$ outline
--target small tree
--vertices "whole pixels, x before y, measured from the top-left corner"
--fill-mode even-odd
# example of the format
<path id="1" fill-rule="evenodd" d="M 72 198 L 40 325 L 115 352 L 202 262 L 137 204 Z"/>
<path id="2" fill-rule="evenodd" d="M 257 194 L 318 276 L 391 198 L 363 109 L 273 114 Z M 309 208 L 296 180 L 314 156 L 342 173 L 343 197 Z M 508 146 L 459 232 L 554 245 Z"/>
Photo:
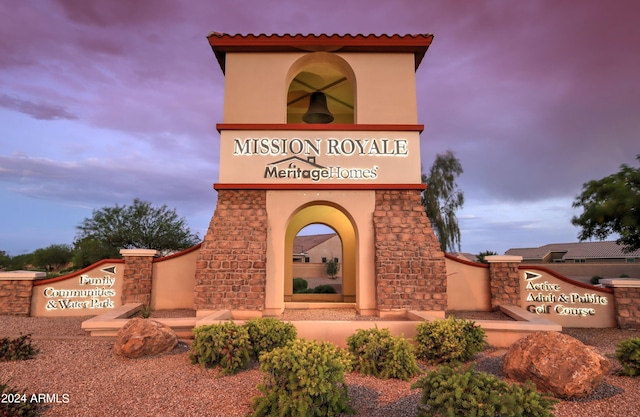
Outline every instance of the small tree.
<path id="1" fill-rule="evenodd" d="M 457 188 L 456 178 L 463 173 L 461 164 L 452 151 L 448 151 L 443 155 L 438 154 L 427 176 L 422 174 L 422 182 L 427 184 L 427 189 L 423 192 L 422 203 L 426 213 L 432 224 L 433 229 L 440 243 L 441 250 L 445 252 L 455 250 L 456 246 L 460 250 L 461 235 L 456 215 L 456 211 L 464 205 L 464 193 Z"/>
<path id="2" fill-rule="evenodd" d="M 169 210 L 165 204 L 158 208 L 152 207 L 151 203 L 135 199 L 132 205 L 126 206 L 105 207 L 99 210 L 94 210 L 91 218 L 87 218 L 77 227 L 79 231 L 77 239 L 82 240 L 88 238 L 98 241 L 112 248 L 121 249 L 130 249 L 137 248 L 154 249 L 162 252 L 185 249 L 198 243 L 200 239 L 197 234 L 192 234 L 186 223 L 185 219 L 178 216 L 175 210 Z"/>
<path id="3" fill-rule="evenodd" d="M 574 208 L 583 207 L 583 213 L 571 219 L 572 224 L 581 228 L 578 238 L 582 241 L 587 239 L 596 238 L 602 240 L 613 234 L 617 234 L 621 237 L 615 241 L 620 245 L 624 245 L 623 252 L 632 252 L 640 248 L 640 168 L 633 168 L 623 163 L 618 172 L 598 180 L 593 180 L 583 184 L 581 194 L 577 196 L 573 203 Z M 640 154 L 635 157 L 640 163 Z"/>
<path id="4" fill-rule="evenodd" d="M 493 251 L 487 250 L 488 251 L 483 251 L 478 254 L 477 257 L 477 262 L 480 263 L 486 264 L 488 263 L 485 258 L 487 256 L 499 255 L 497 253 Z"/>
<path id="5" fill-rule="evenodd" d="M 11 263 L 11 257 L 4 251 L 0 251 L 0 270 L 3 270 L 8 269 Z"/>
<path id="6" fill-rule="evenodd" d="M 27 253 L 29 254 L 24 254 L 13 256 L 10 261 L 9 266 L 7 269 L 12 270 L 20 270 L 29 268 L 33 266 L 34 262 L 34 253 Z"/>
<path id="7" fill-rule="evenodd" d="M 120 256 L 118 248 L 113 247 L 102 241 L 88 237 L 74 241 L 74 251 L 73 262 L 75 268 L 80 269 L 88 266 L 104 259 L 120 258 Z"/>
<path id="8" fill-rule="evenodd" d="M 330 259 L 326 264 L 326 271 L 329 276 L 331 279 L 335 279 L 335 277 L 337 274 L 339 270 L 339 264 L 337 260 L 335 259 Z"/>
<path id="9" fill-rule="evenodd" d="M 34 252 L 33 257 L 34 266 L 40 267 L 46 269 L 47 271 L 51 271 L 59 269 L 63 267 L 72 260 L 73 254 L 73 250 L 70 245 L 60 244 L 55 244 L 44 248 L 38 249 Z"/>

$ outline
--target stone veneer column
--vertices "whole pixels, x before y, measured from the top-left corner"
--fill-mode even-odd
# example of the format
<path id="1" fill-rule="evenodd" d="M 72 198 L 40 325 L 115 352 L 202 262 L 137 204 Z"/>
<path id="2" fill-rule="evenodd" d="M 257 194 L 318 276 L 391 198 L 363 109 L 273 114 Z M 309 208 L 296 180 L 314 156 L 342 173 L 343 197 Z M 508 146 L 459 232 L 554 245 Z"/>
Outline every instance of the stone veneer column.
<path id="1" fill-rule="evenodd" d="M 267 231 L 266 190 L 219 190 L 217 206 L 201 248 L 196 266 L 195 285 L 195 306 L 197 310 L 228 310 L 263 311 L 265 302 L 266 276 L 266 251 Z"/>
<path id="2" fill-rule="evenodd" d="M 29 316 L 30 314 L 33 285 L 33 280 L 43 278 L 47 275 L 43 272 L 21 271 L 0 272 L 0 315 L 8 315 Z"/>
<path id="3" fill-rule="evenodd" d="M 485 259 L 489 264 L 491 299 L 491 306 L 493 310 L 497 310 L 500 305 L 504 305 L 521 306 L 519 266 L 522 260 L 522 256 L 498 255 L 485 256 Z"/>
<path id="4" fill-rule="evenodd" d="M 421 192 L 417 190 L 377 190 L 374 217 L 376 289 L 377 306 L 382 316 L 385 312 L 414 310 L 425 311 L 445 311 L 447 306 L 446 281 L 446 267 L 443 253 L 421 203 Z"/>
<path id="5" fill-rule="evenodd" d="M 614 291 L 614 295 L 618 327 L 625 329 L 636 329 L 640 328 L 640 279 L 603 279 L 598 282 L 607 287 L 612 287 Z"/>
<path id="6" fill-rule="evenodd" d="M 120 252 L 125 261 L 124 266 L 122 292 L 122 304 L 133 303 L 141 303 L 150 307 L 151 299 L 153 264 L 154 257 L 158 256 L 158 251 L 147 249 L 122 249 Z"/>

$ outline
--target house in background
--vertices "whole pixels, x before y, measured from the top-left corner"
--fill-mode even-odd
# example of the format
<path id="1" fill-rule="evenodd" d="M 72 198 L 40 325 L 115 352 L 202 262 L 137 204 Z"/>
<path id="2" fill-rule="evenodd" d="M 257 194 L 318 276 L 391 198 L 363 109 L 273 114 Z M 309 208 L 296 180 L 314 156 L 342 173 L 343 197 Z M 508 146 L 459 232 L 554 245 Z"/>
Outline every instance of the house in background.
<path id="1" fill-rule="evenodd" d="M 640 277 L 640 249 L 626 254 L 623 250 L 623 246 L 619 245 L 614 241 L 597 241 L 595 242 L 585 242 L 550 244 L 545 245 L 535 248 L 513 248 L 506 251 L 505 255 L 523 256 L 522 265 L 540 265 L 572 278 L 582 279 L 597 276 L 608 278 L 617 278 L 621 275 L 636 278 Z"/>
<path id="2" fill-rule="evenodd" d="M 327 234 L 321 234 L 305 236 L 296 236 L 293 243 L 293 276 L 297 278 L 328 278 L 326 262 L 332 259 L 336 260 L 339 269 L 336 278 L 342 278 L 342 244 L 339 236 L 335 233 L 329 233 Z"/>
<path id="3" fill-rule="evenodd" d="M 477 255 L 465 252 L 453 252 L 449 254 L 458 258 L 467 261 L 474 262 L 478 262 L 478 258 Z"/>
<path id="4" fill-rule="evenodd" d="M 329 233 L 327 234 L 322 234 L 303 236 L 296 236 L 293 243 L 293 259 L 294 263 L 325 263 L 329 260 L 334 259 L 339 263 L 342 256 L 342 245 L 339 236 L 335 233 Z"/>

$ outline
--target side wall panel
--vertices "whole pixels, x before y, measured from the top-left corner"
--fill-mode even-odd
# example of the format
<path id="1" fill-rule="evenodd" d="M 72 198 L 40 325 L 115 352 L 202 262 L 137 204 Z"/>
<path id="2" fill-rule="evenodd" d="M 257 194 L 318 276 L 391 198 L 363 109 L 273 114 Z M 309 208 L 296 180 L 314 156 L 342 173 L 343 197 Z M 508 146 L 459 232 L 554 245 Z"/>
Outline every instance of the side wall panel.
<path id="1" fill-rule="evenodd" d="M 484 265 L 460 261 L 447 256 L 446 258 L 447 278 L 447 311 L 491 311 L 491 301 L 489 269 Z"/>
<path id="2" fill-rule="evenodd" d="M 194 294 L 196 262 L 199 254 L 199 250 L 192 250 L 175 257 L 161 258 L 153 263 L 152 291 L 151 296 L 151 307 L 153 310 L 176 309 L 194 309 Z"/>

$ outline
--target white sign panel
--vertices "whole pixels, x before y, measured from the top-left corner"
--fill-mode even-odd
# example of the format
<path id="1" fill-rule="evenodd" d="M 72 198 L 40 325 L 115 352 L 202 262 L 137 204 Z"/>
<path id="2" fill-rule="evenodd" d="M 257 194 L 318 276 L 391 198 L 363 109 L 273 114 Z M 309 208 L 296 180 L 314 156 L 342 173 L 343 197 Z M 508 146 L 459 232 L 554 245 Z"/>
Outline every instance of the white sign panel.
<path id="1" fill-rule="evenodd" d="M 419 132 L 367 132 L 357 131 L 321 132 L 314 131 L 304 132 L 280 131 L 222 131 L 221 139 L 220 183 L 268 183 L 279 184 L 364 183 L 415 184 L 421 181 L 419 138 Z"/>

